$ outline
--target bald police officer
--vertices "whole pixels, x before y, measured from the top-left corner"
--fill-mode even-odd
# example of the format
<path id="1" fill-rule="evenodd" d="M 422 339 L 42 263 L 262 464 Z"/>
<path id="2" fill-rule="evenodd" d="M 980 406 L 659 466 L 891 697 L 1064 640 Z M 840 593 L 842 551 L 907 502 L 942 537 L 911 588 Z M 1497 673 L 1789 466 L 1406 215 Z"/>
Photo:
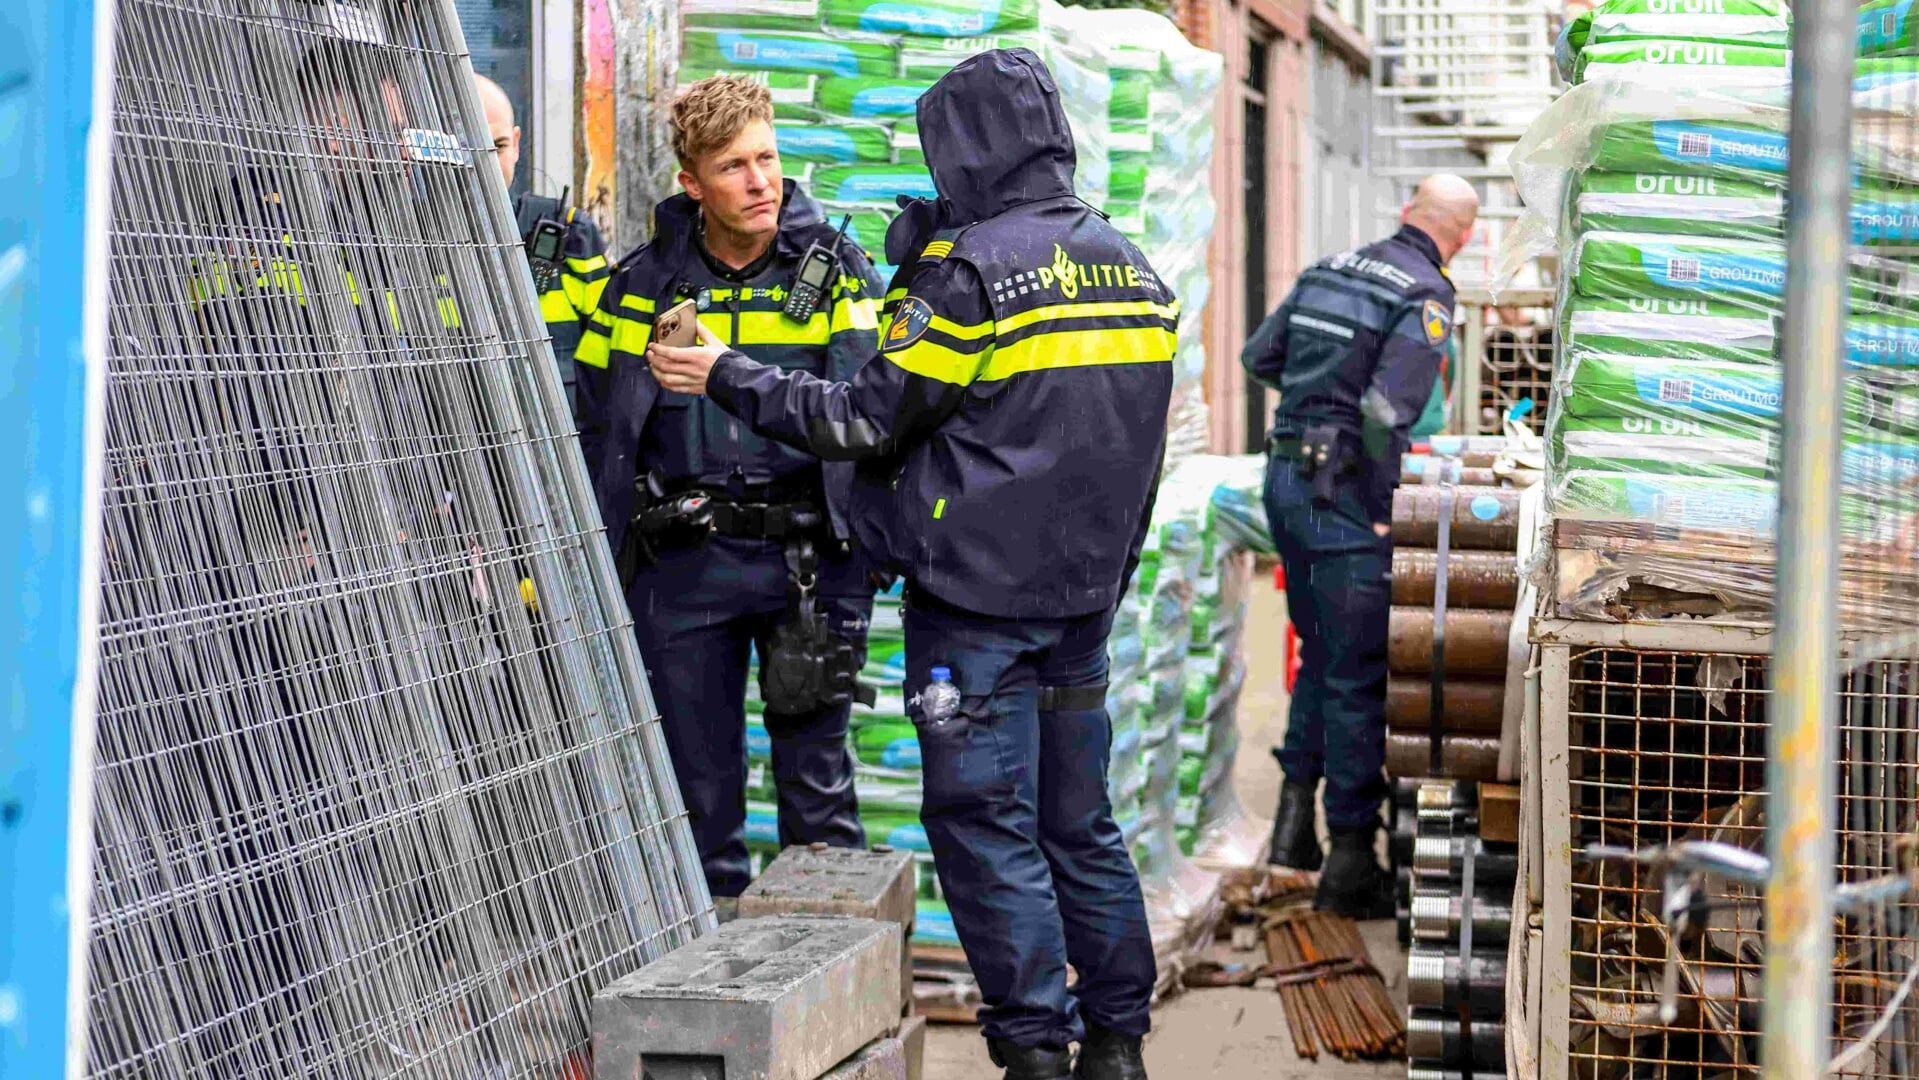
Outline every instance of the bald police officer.
<path id="1" fill-rule="evenodd" d="M 1322 851 L 1315 825 L 1314 790 L 1325 780 L 1324 809 L 1331 838 L 1315 906 L 1361 919 L 1393 915 L 1391 880 L 1373 852 L 1384 794 L 1385 709 L 1391 556 L 1391 506 L 1402 454 L 1438 377 L 1452 329 L 1455 292 L 1444 266 L 1468 242 L 1479 204 L 1470 183 L 1443 173 L 1425 179 L 1401 212 L 1402 227 L 1388 239 L 1327 258 L 1304 272 L 1288 297 L 1247 342 L 1241 360 L 1253 377 L 1281 392 L 1269 438 L 1265 506 L 1285 572 L 1290 615 L 1301 637 L 1302 659 L 1283 746 L 1275 751 L 1285 774 L 1269 861 L 1308 870 L 1321 868 Z"/>
<path id="2" fill-rule="evenodd" d="M 584 326 L 598 306 L 610 276 L 604 241 L 592 218 L 559 200 L 526 192 L 514 198 L 516 220 L 534 276 L 536 292 L 569 404 L 578 411 L 576 353 Z M 502 177 L 509 190 L 514 182 L 521 146 L 521 130 L 517 125 L 511 100 L 499 86 L 482 75 L 475 78 Z M 605 381 L 604 367 L 587 367 L 585 378 Z"/>

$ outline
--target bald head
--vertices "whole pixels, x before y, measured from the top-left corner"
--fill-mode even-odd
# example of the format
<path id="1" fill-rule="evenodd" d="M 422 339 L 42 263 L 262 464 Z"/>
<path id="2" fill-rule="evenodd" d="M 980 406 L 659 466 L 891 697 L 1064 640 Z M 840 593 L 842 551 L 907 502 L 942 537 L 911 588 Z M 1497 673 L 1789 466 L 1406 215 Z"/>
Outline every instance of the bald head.
<path id="1" fill-rule="evenodd" d="M 1464 247 L 1470 236 L 1477 218 L 1479 203 L 1476 191 L 1468 181 L 1454 174 L 1434 174 L 1422 180 L 1402 210 L 1400 220 L 1427 233 L 1439 247 L 1442 261 L 1448 261 Z"/>
<path id="2" fill-rule="evenodd" d="M 505 183 L 509 188 L 513 181 L 520 150 L 520 129 L 516 126 L 513 105 L 505 91 L 490 79 L 476 75 L 476 84 L 491 138 L 496 149 L 496 157 Z"/>

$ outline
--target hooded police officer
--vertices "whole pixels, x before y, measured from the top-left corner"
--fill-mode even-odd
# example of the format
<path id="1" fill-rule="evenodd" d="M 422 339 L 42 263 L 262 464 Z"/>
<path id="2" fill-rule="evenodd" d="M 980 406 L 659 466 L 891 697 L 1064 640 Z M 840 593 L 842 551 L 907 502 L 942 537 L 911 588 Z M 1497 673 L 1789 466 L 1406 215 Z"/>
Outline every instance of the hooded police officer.
<path id="1" fill-rule="evenodd" d="M 918 99 L 918 131 L 940 200 L 908 205 L 887 241 L 899 265 L 878 355 L 843 382 L 792 372 L 717 346 L 648 350 L 655 373 L 666 388 L 704 394 L 757 431 L 828 458 L 861 460 L 854 523 L 866 551 L 905 580 L 906 686 L 923 756 L 923 819 L 953 920 L 986 1003 L 980 1021 L 994 1059 L 1012 1080 L 1138 1080 L 1155 968 L 1139 883 L 1105 793 L 1107 640 L 1116 604 L 1138 561 L 1164 449 L 1177 304 L 1139 251 L 1073 193 L 1074 146 L 1051 72 L 1028 49 L 984 52 L 960 64 Z M 1067 963 L 1080 978 L 1068 992 Z"/>
<path id="2" fill-rule="evenodd" d="M 1246 343 L 1241 362 L 1257 380 L 1281 391 L 1271 433 L 1265 507 L 1285 572 L 1290 616 L 1300 635 L 1303 655 L 1283 746 L 1275 751 L 1285 775 L 1269 860 L 1308 871 L 1321 868 L 1322 851 L 1315 827 L 1314 789 L 1325 779 L 1324 808 L 1331 842 L 1315 906 L 1362 919 L 1393 915 L 1391 880 L 1374 853 L 1383 780 L 1393 494 L 1412 429 L 1433 390 L 1452 331 L 1455 291 L 1444 267 L 1468 240 L 1479 204 L 1472 185 L 1454 175 L 1435 175 L 1424 180 L 1401 212 L 1402 227 L 1389 239 L 1324 259 L 1303 273 L 1291 293 Z"/>

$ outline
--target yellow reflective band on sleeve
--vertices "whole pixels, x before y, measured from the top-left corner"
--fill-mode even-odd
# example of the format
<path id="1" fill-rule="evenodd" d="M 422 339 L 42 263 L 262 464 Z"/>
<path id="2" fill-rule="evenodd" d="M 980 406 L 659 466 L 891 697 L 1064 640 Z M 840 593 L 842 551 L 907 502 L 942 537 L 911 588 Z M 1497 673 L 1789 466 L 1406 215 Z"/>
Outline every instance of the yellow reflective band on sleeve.
<path id="1" fill-rule="evenodd" d="M 565 266 L 574 272 L 580 274 L 586 274 L 607 267 L 607 259 L 602 255 L 596 255 L 583 259 L 565 258 Z"/>
<path id="2" fill-rule="evenodd" d="M 610 330 L 616 321 L 612 315 L 596 307 L 591 311 L 587 323 L 604 331 Z"/>
<path id="3" fill-rule="evenodd" d="M 1155 326 L 1111 329 L 1069 330 L 1040 334 L 996 349 L 986 358 L 978 376 L 981 381 L 996 381 L 1027 372 L 1081 367 L 1171 362 L 1175 350 L 1176 335 L 1169 330 Z"/>
<path id="4" fill-rule="evenodd" d="M 1006 335 L 1039 322 L 1075 318 L 1155 316 L 1169 320 L 1177 318 L 1177 305 L 1161 305 L 1148 300 L 1135 301 L 1106 301 L 1050 305 L 1018 313 L 997 321 L 994 326 L 996 333 Z"/>
<path id="5" fill-rule="evenodd" d="M 908 290 L 903 287 L 890 290 L 886 293 L 883 300 L 884 305 L 890 305 L 895 304 L 904 299 L 908 294 Z"/>
<path id="6" fill-rule="evenodd" d="M 578 312 L 568 295 L 563 290 L 551 290 L 540 295 L 539 299 L 541 314 L 544 321 L 550 324 L 577 321 Z"/>
<path id="7" fill-rule="evenodd" d="M 620 306 L 625 309 L 639 312 L 650 315 L 656 312 L 655 303 L 652 299 L 631 294 L 623 294 L 620 298 Z"/>
<path id="8" fill-rule="evenodd" d="M 562 287 L 578 312 L 595 312 L 610 280 L 606 276 L 590 282 L 583 282 L 569 276 L 562 276 Z"/>
<path id="9" fill-rule="evenodd" d="M 928 325 L 929 330 L 936 331 L 954 339 L 962 341 L 977 341 L 995 334 L 995 325 L 989 322 L 972 325 L 961 325 L 938 315 L 933 315 Z"/>
<path id="10" fill-rule="evenodd" d="M 576 362 L 600 369 L 605 369 L 609 366 L 610 342 L 607 337 L 596 333 L 587 333 L 582 335 L 573 355 Z"/>
<path id="11" fill-rule="evenodd" d="M 947 501 L 943 496 L 936 500 L 932 515 L 935 520 L 941 520 L 943 516 Z"/>
<path id="12" fill-rule="evenodd" d="M 831 333 L 839 333 L 851 330 L 877 331 L 879 326 L 878 317 L 878 306 L 870 299 L 843 299 L 833 305 L 831 328 Z"/>
<path id="13" fill-rule="evenodd" d="M 879 354 L 896 366 L 910 373 L 952 385 L 965 386 L 972 384 L 979 376 L 983 365 L 990 365 L 992 354 L 991 345 L 983 352 L 963 353 L 923 338 L 906 347 Z"/>

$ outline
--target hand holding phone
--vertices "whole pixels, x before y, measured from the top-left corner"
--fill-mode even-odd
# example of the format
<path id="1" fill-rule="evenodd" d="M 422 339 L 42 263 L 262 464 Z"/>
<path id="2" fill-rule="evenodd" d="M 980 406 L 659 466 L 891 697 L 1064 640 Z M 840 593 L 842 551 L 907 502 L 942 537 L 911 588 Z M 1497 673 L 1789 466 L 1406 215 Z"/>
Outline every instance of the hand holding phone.
<path id="1" fill-rule="evenodd" d="M 688 348 L 698 344 L 697 319 L 697 306 L 692 299 L 684 299 L 656 319 L 653 330 L 653 342 L 673 348 Z"/>

